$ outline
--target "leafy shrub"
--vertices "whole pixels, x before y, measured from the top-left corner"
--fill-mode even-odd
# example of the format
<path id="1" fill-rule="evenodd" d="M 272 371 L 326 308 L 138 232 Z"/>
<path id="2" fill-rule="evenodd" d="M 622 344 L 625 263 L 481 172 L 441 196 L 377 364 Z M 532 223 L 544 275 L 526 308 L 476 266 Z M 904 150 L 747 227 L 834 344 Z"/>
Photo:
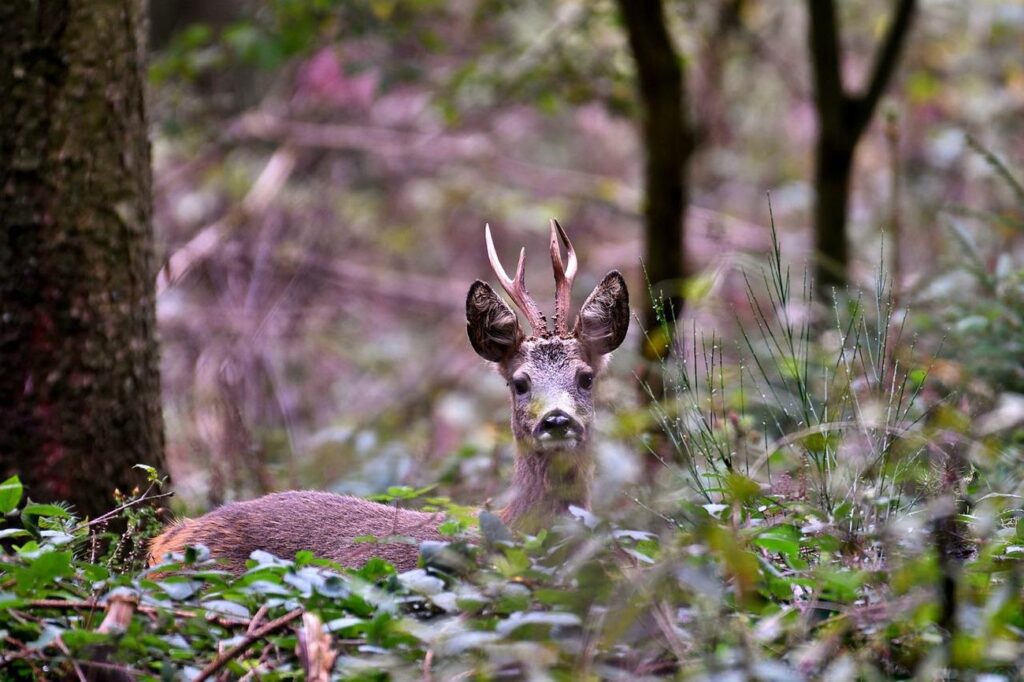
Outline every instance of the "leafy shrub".
<path id="1" fill-rule="evenodd" d="M 143 679 L 298 678 L 383 679 L 429 678 L 631 679 L 670 676 L 704 679 L 865 679 L 989 675 L 988 679 L 1010 679 L 1024 662 L 1022 482 L 1020 441 L 1008 430 L 977 435 L 968 409 L 929 377 L 927 364 L 904 339 L 903 320 L 892 304 L 882 277 L 871 296 L 850 296 L 825 309 L 795 295 L 777 243 L 768 268 L 749 288 L 752 317 L 740 346 L 727 352 L 720 340 L 692 335 L 665 364 L 666 397 L 654 407 L 668 445 L 650 444 L 660 463 L 657 487 L 630 491 L 628 504 L 591 513 L 573 508 L 570 519 L 535 536 L 513 537 L 494 517 L 482 512 L 477 532 L 466 510 L 453 508 L 449 543 L 424 543 L 420 568 L 400 575 L 381 559 L 346 570 L 305 553 L 284 559 L 254 552 L 244 575 L 230 577 L 200 548 L 192 548 L 175 563 L 139 571 L 130 569 L 147 532 L 137 496 L 126 500 L 117 515 L 137 520 L 104 557 L 90 551 L 95 526 L 78 522 L 62 506 L 25 503 L 16 477 L 0 485 L 0 509 L 8 518 L 0 567 L 0 670 L 5 678 L 28 679 L 112 671 Z M 398 502 L 429 491 L 394 488 L 382 499 Z"/>

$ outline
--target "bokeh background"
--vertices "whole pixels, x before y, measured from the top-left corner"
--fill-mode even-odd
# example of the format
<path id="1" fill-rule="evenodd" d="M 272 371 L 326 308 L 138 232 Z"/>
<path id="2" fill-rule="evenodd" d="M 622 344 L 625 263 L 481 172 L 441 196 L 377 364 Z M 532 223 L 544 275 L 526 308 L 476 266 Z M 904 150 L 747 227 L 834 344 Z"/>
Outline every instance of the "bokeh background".
<path id="1" fill-rule="evenodd" d="M 643 160 L 633 59 L 614 2 L 574 0 L 511 3 L 492 0 L 335 2 L 331 0 L 153 1 L 151 14 L 155 227 L 161 271 L 158 300 L 168 465 L 182 507 L 192 510 L 277 489 L 311 487 L 367 494 L 393 486 L 439 482 L 438 492 L 471 504 L 499 495 L 513 456 L 504 384 L 472 351 L 465 336 L 464 295 L 473 279 L 490 277 L 482 229 L 489 222 L 506 266 L 525 245 L 530 291 L 550 308 L 554 286 L 546 253 L 548 217 L 557 217 L 570 234 L 583 263 L 575 292 L 577 304 L 608 269 L 622 269 L 636 298 L 643 289 Z M 1010 211 L 1012 192 L 978 148 L 1012 161 L 1024 159 L 1024 6 L 1016 2 L 929 0 L 922 3 L 891 85 L 857 151 L 850 214 L 853 284 L 871 287 L 883 265 L 922 343 L 952 384 L 994 374 L 994 394 L 1023 384 L 1009 329 L 996 340 L 997 352 L 959 353 L 984 342 L 991 316 L 957 306 L 983 284 L 976 271 L 998 274 L 1022 257 L 1020 228 L 975 217 L 973 210 Z M 796 282 L 810 263 L 813 156 L 816 128 L 805 3 L 717 0 L 668 2 L 668 25 L 684 66 L 696 147 L 689 164 L 685 242 L 689 276 L 675 284 L 687 300 L 679 322 L 690 332 L 723 334 L 726 348 L 737 342 L 736 320 L 749 314 L 743 273 L 756 273 L 770 246 L 769 204 Z M 637 324 L 601 386 L 600 500 L 645 477 L 644 449 L 636 446 L 650 427 L 638 378 L 646 373 Z M 893 4 L 875 0 L 841 1 L 844 80 L 854 89 L 864 82 Z"/>

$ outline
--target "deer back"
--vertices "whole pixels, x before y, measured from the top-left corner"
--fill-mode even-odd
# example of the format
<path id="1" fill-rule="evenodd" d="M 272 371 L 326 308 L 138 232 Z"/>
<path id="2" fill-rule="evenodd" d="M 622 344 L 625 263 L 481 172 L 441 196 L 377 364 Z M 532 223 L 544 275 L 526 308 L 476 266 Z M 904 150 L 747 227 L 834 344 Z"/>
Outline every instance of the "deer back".
<path id="1" fill-rule="evenodd" d="M 182 552 L 188 546 L 205 545 L 212 555 L 223 560 L 227 569 L 237 574 L 244 570 L 246 561 L 255 550 L 264 550 L 284 558 L 293 557 L 298 551 L 309 550 L 319 557 L 335 561 L 345 566 L 359 567 L 372 557 L 380 557 L 392 563 L 399 572 L 417 567 L 420 541 L 445 539 L 437 531 L 437 527 L 444 519 L 444 515 L 401 509 L 352 497 L 314 491 L 292 491 L 272 494 L 249 501 L 231 503 L 218 508 L 197 519 L 184 519 L 172 525 L 153 541 L 150 550 L 150 565 L 159 564 L 169 552 Z M 367 535 L 385 539 L 393 535 L 411 538 L 412 544 L 380 542 L 354 542 L 353 538 Z"/>

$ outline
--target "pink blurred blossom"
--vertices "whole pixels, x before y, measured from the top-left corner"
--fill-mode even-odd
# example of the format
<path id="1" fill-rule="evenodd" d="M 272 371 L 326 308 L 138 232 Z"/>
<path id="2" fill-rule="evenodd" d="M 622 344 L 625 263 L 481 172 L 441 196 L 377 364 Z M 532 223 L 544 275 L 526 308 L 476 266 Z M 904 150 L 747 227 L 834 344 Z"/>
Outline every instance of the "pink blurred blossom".
<path id="1" fill-rule="evenodd" d="M 379 76 L 375 69 L 351 75 L 346 74 L 337 51 L 331 47 L 323 47 L 300 67 L 296 81 L 296 98 L 318 103 L 364 110 L 372 104 L 377 91 Z"/>

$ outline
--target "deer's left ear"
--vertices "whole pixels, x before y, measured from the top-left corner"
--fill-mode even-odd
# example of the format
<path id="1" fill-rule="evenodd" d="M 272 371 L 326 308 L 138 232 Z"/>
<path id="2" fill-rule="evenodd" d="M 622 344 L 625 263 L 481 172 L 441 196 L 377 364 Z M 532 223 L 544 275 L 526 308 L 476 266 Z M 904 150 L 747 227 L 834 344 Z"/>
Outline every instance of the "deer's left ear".
<path id="1" fill-rule="evenodd" d="M 616 349 L 624 340 L 629 323 L 629 304 L 627 287 L 621 274 L 614 270 L 609 272 L 588 297 L 581 309 L 575 325 L 574 333 L 593 355 L 603 355 Z"/>

